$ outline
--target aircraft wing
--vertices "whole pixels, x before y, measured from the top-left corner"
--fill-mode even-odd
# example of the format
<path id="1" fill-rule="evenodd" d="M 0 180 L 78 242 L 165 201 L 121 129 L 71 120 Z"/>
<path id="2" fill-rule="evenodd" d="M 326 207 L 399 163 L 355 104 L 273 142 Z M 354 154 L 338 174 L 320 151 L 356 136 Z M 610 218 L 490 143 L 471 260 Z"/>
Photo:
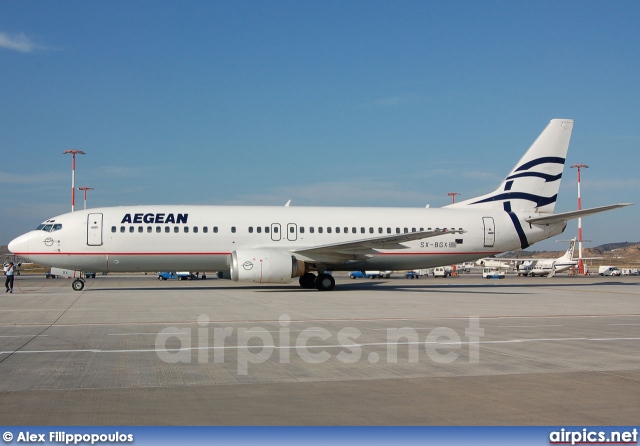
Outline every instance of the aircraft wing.
<path id="1" fill-rule="evenodd" d="M 461 229 L 457 230 L 451 229 L 437 229 L 430 231 L 423 231 L 390 235 L 353 241 L 296 249 L 292 250 L 292 252 L 309 258 L 314 260 L 325 261 L 364 259 L 373 255 L 376 249 L 403 249 L 407 247 L 401 243 L 444 235 L 466 233 Z"/>
<path id="2" fill-rule="evenodd" d="M 606 211 L 631 205 L 633 203 L 620 203 L 611 205 L 603 206 L 581 210 L 567 212 L 556 214 L 552 214 L 548 216 L 536 217 L 531 217 L 524 220 L 531 224 L 548 224 L 564 222 L 581 217 Z"/>

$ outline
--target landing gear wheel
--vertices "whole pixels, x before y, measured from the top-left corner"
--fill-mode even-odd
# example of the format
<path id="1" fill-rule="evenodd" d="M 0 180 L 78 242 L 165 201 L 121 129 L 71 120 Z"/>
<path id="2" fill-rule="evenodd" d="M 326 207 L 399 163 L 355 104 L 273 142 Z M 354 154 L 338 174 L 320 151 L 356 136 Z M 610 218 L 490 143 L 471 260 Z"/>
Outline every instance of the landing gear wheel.
<path id="1" fill-rule="evenodd" d="M 82 291 L 84 287 L 85 284 L 83 280 L 79 279 L 75 279 L 72 283 L 72 286 L 73 290 L 78 291 Z"/>
<path id="2" fill-rule="evenodd" d="M 299 282 L 300 286 L 304 289 L 313 289 L 315 286 L 316 279 L 316 275 L 311 273 L 306 273 L 299 277 Z"/>
<path id="3" fill-rule="evenodd" d="M 330 291 L 334 289 L 335 285 L 335 279 L 329 274 L 322 273 L 324 274 L 319 274 L 315 282 L 316 288 L 320 291 Z"/>

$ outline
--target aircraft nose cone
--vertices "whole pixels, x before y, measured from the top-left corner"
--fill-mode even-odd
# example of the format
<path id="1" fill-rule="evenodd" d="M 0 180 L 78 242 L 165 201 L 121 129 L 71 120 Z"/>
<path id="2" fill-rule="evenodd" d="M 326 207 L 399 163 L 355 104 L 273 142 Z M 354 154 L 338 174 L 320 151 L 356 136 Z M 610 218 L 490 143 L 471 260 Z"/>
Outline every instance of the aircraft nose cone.
<path id="1" fill-rule="evenodd" d="M 21 254 L 29 252 L 29 238 L 27 234 L 18 237 L 11 241 L 8 245 L 8 250 L 14 254 Z"/>

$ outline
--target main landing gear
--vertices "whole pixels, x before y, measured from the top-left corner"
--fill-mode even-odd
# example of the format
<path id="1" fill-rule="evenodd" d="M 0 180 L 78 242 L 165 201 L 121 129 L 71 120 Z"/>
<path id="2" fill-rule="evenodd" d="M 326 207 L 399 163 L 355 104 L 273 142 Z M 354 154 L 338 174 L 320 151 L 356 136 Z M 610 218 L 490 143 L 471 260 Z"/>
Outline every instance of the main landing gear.
<path id="1" fill-rule="evenodd" d="M 335 279 L 329 274 L 323 273 L 316 275 L 312 273 L 304 273 L 299 279 L 299 283 L 302 288 L 307 289 L 311 289 L 315 288 L 321 291 L 330 291 L 334 289 L 335 285 Z"/>

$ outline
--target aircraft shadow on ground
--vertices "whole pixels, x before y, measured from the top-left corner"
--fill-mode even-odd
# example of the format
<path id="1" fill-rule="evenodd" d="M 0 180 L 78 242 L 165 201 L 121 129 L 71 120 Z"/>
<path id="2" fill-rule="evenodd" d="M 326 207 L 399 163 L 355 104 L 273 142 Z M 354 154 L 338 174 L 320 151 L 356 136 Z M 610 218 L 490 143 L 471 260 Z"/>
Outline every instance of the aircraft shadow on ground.
<path id="1" fill-rule="evenodd" d="M 485 294 L 488 289 L 514 290 L 511 294 L 529 294 L 524 289 L 553 287 L 560 288 L 576 287 L 585 288 L 597 285 L 623 287 L 637 287 L 638 283 L 618 282 L 608 281 L 604 282 L 566 283 L 506 283 L 502 281 L 495 280 L 485 283 L 465 284 L 447 283 L 395 283 L 391 284 L 387 281 L 374 280 L 338 284 L 330 293 L 354 291 L 409 292 L 423 291 L 428 292 L 445 292 L 454 291 L 458 293 Z M 110 291 L 178 291 L 182 292 L 215 291 L 247 290 L 268 293 L 282 293 L 319 292 L 314 289 L 302 289 L 297 284 L 277 285 L 239 285 L 229 286 L 222 284 L 218 287 L 217 283 L 213 286 L 187 286 L 183 287 L 173 286 L 114 287 L 90 286 L 86 287 L 84 292 Z"/>

